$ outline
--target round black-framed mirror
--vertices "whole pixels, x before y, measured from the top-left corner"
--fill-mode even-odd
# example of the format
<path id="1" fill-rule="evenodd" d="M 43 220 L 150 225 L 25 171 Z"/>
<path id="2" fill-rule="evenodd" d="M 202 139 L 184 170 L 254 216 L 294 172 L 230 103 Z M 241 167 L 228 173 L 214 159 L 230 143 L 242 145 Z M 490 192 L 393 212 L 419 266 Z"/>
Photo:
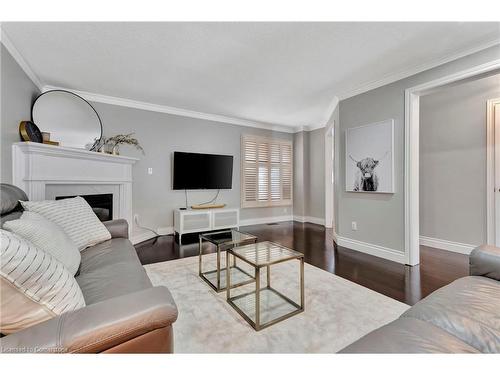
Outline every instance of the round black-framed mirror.
<path id="1" fill-rule="evenodd" d="M 46 91 L 40 94 L 34 101 L 31 108 L 31 119 L 38 127 L 43 132 L 50 133 L 51 140 L 59 142 L 60 146 L 92 150 L 94 150 L 96 146 L 102 137 L 103 127 L 101 119 L 97 111 L 89 102 L 79 95 L 67 90 L 55 89 Z"/>

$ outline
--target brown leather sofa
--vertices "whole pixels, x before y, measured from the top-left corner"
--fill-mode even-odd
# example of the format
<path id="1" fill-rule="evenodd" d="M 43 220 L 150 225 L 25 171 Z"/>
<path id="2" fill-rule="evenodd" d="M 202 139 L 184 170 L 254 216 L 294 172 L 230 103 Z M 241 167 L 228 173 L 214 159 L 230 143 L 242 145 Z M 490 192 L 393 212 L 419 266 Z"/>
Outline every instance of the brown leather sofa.
<path id="1" fill-rule="evenodd" d="M 111 234 L 111 239 L 82 251 L 80 270 L 76 279 L 81 288 L 86 303 L 86 307 L 54 318 L 24 330 L 0 338 L 0 351 L 15 353 L 59 352 L 82 353 L 173 353 L 173 331 L 172 324 L 176 321 L 178 312 L 174 300 L 166 287 L 153 287 L 139 260 L 135 249 L 128 239 L 128 224 L 124 219 L 103 222 Z M 21 214 L 17 200 L 27 200 L 26 193 L 12 185 L 0 184 L 1 212 L 1 223 L 18 218 Z"/>
<path id="2" fill-rule="evenodd" d="M 410 308 L 398 319 L 385 326 L 370 333 L 342 350 L 341 353 L 500 353 L 500 248 L 484 245 L 473 250 L 470 256 L 470 276 L 459 279 L 433 293 Z"/>

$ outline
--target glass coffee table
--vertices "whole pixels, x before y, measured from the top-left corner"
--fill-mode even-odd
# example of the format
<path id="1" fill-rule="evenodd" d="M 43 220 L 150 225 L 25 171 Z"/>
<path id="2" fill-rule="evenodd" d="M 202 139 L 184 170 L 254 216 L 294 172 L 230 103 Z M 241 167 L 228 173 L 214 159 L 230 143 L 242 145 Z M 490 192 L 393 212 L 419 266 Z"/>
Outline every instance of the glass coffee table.
<path id="1" fill-rule="evenodd" d="M 304 311 L 304 254 L 272 242 L 266 241 L 233 248 L 227 251 L 226 259 L 227 265 L 226 272 L 227 286 L 226 293 L 227 301 L 254 329 L 258 331 Z M 299 260 L 300 286 L 300 302 L 298 303 L 271 287 L 271 267 L 276 264 L 294 260 Z M 233 272 L 229 266 L 231 256 L 246 263 L 255 269 L 255 290 L 237 295 L 231 297 L 231 289 L 238 287 L 233 284 Z M 261 289 L 260 273 L 263 267 L 266 267 L 267 285 Z"/>
<path id="2" fill-rule="evenodd" d="M 206 233 L 199 235 L 199 276 L 211 286 L 217 292 L 226 290 L 226 272 L 221 272 L 221 252 L 232 248 L 232 247 L 257 241 L 257 237 L 240 231 L 235 229 Z M 203 241 L 209 242 L 215 245 L 217 249 L 217 253 L 216 268 L 208 271 L 203 271 Z M 233 287 L 244 285 L 254 281 L 254 276 L 237 266 L 235 258 L 230 268 L 233 270 Z"/>

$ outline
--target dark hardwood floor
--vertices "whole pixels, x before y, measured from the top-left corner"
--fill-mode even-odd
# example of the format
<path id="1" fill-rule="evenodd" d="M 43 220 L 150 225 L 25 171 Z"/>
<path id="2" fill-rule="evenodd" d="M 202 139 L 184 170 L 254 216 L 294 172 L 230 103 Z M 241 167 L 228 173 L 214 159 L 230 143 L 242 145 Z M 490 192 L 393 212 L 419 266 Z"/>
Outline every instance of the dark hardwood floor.
<path id="1" fill-rule="evenodd" d="M 332 231 L 321 226 L 307 223 L 288 222 L 269 224 L 241 227 L 241 230 L 258 236 L 260 241 L 268 240 L 276 242 L 301 252 L 305 254 L 305 262 L 347 279 L 402 302 L 412 305 L 437 289 L 455 280 L 468 274 L 468 256 L 427 247 L 421 247 L 421 260 L 420 265 L 413 267 L 406 266 L 335 245 L 332 238 Z M 154 238 L 136 245 L 137 252 L 142 263 L 146 264 L 198 255 L 198 247 L 197 236 L 191 238 L 192 243 L 180 247 L 172 235 Z M 215 251 L 215 247 L 206 242 L 204 252 Z M 183 242 L 188 242 L 189 238 L 183 237 Z"/>

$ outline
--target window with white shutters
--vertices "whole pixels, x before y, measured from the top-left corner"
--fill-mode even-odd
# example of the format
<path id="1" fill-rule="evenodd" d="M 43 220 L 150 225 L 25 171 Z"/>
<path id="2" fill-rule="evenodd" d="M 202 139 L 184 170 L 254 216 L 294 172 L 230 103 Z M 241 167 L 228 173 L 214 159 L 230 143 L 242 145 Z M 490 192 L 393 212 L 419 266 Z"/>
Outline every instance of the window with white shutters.
<path id="1" fill-rule="evenodd" d="M 293 193 L 292 189 L 293 181 L 293 169 L 292 165 L 293 155 L 293 147 L 290 141 L 268 138 L 243 135 L 241 145 L 241 207 L 258 207 L 292 205 Z"/>

